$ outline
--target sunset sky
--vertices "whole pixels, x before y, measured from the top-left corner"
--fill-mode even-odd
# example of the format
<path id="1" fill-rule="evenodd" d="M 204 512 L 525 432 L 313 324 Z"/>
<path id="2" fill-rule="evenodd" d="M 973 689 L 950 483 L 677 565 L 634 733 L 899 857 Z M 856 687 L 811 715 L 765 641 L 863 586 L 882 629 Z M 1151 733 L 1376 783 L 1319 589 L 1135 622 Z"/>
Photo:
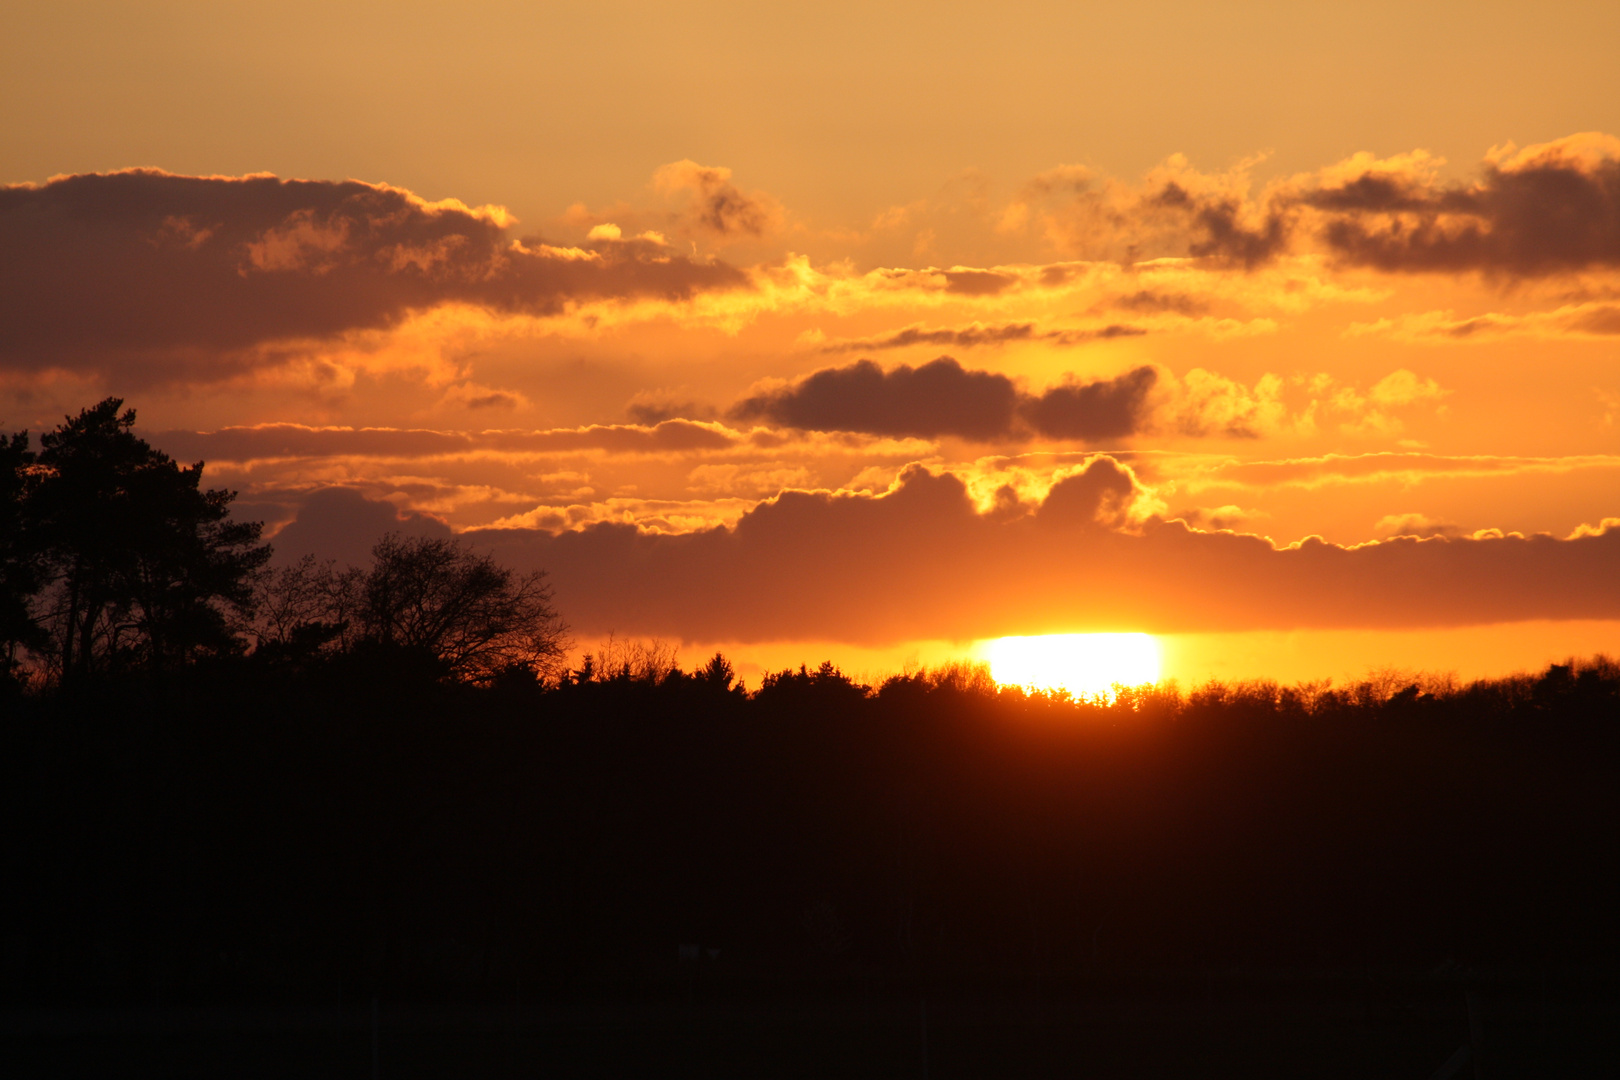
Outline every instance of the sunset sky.
<path id="1" fill-rule="evenodd" d="M 1161 634 L 1171 677 L 1343 678 L 1388 665 L 1490 676 L 1620 644 L 1620 8 L 1608 3 L 1115 4 L 935 3 L 10 4 L 0 40 L 0 417 L 0 430 L 42 430 L 110 394 L 136 408 L 143 436 L 232 490 L 286 559 L 307 552 L 357 562 L 384 531 L 464 536 L 516 568 L 545 568 L 582 647 L 610 634 L 678 643 L 687 666 L 722 648 L 744 672 L 829 658 L 858 673 L 984 654 L 993 637 L 1106 631 Z"/>

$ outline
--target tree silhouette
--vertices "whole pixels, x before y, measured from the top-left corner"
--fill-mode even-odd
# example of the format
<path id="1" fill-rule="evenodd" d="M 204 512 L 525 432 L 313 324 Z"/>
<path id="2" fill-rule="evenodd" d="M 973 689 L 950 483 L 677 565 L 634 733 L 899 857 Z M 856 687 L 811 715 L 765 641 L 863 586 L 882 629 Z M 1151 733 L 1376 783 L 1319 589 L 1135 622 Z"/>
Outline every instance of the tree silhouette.
<path id="1" fill-rule="evenodd" d="M 391 533 L 373 548 L 374 565 L 365 579 L 361 615 L 367 637 L 378 644 L 426 651 L 445 666 L 451 676 L 485 682 L 514 665 L 547 675 L 559 666 L 570 644 L 566 627 L 552 605 L 552 594 L 541 571 L 521 576 L 452 539 L 406 538 Z"/>
<path id="2" fill-rule="evenodd" d="M 33 484 L 32 467 L 35 459 L 27 432 L 19 432 L 7 437 L 0 436 L 0 681 L 10 676 L 16 667 L 18 648 L 38 648 L 44 644 L 45 634 L 33 616 L 31 600 L 43 585 L 43 568 L 34 543 L 34 533 L 27 515 L 27 495 Z"/>
<path id="3" fill-rule="evenodd" d="M 135 410 L 120 411 L 122 399 L 108 398 L 42 436 L 37 485 L 26 502 L 45 563 L 55 582 L 53 644 L 63 686 L 68 686 L 102 666 L 135 662 L 156 670 L 173 666 L 201 653 L 227 653 L 240 649 L 229 614 L 247 612 L 252 602 L 249 576 L 267 560 L 271 549 L 258 543 L 262 525 L 228 520 L 233 491 L 200 488 L 203 463 L 182 467 L 133 433 Z"/>
<path id="4" fill-rule="evenodd" d="M 289 660 L 303 660 L 348 649 L 359 640 L 366 571 L 352 567 L 339 571 L 335 560 L 320 561 L 311 553 L 290 564 L 274 569 L 266 567 L 253 576 L 255 618 L 253 629 L 258 656 Z"/>

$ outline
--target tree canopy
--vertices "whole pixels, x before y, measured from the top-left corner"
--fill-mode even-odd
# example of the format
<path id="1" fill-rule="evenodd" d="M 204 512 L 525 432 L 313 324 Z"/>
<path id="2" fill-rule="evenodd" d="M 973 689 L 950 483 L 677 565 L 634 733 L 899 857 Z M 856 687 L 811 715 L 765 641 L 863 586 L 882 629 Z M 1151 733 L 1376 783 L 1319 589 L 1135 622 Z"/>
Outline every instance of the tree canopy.
<path id="1" fill-rule="evenodd" d="M 64 684 L 107 664 L 137 664 L 157 669 L 173 666 L 200 652 L 229 652 L 239 648 L 231 616 L 246 613 L 251 603 L 248 576 L 269 558 L 270 548 L 259 543 L 262 524 L 229 519 L 234 491 L 201 488 L 203 463 L 183 467 L 133 433 L 136 413 L 110 397 L 42 436 L 38 475 L 26 509 L 37 531 L 38 550 L 57 589 L 46 615 Z"/>
<path id="2" fill-rule="evenodd" d="M 320 562 L 312 555 L 258 576 L 255 632 L 260 654 L 296 660 L 360 648 L 417 654 L 454 680 L 487 683 L 509 671 L 520 670 L 536 677 L 560 675 L 570 643 L 567 628 L 555 609 L 544 571 L 520 575 L 453 539 L 407 538 L 392 533 L 373 546 L 371 567 L 339 570 L 335 561 Z"/>

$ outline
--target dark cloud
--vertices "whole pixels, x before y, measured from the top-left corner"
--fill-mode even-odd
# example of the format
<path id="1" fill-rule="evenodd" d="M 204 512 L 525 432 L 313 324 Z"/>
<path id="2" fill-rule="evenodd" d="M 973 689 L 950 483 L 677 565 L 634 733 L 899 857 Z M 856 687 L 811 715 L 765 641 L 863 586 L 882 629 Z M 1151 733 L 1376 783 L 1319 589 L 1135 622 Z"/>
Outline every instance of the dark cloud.
<path id="1" fill-rule="evenodd" d="M 1131 311 L 1156 313 L 1166 312 L 1192 316 L 1201 315 L 1208 311 L 1208 304 L 1185 294 L 1155 292 L 1147 290 L 1140 290 L 1132 294 L 1116 297 L 1108 302 L 1107 307 Z"/>
<path id="2" fill-rule="evenodd" d="M 1379 162 L 1359 157 L 1316 175 L 1277 183 L 1253 199 L 1232 183 L 1211 184 L 1179 167 L 1169 175 L 1152 175 L 1143 187 L 1099 186 L 1073 170 L 1060 170 L 1027 186 L 1018 209 L 1042 208 L 1044 228 L 1075 252 L 1128 263 L 1164 255 L 1187 255 L 1250 270 L 1266 265 L 1309 237 L 1347 263 L 1393 272 L 1470 272 L 1525 277 L 1620 266 L 1620 139 L 1586 132 L 1510 154 L 1493 153 L 1473 182 L 1442 182 L 1433 175 L 1432 161 L 1419 154 Z M 1043 268 L 1039 280 L 1051 286 L 1071 276 L 1070 267 Z"/>
<path id="3" fill-rule="evenodd" d="M 987 326 L 975 323 L 965 327 L 929 329 L 919 325 L 909 326 L 893 333 L 870 338 L 841 340 L 827 343 L 818 350 L 825 354 L 887 350 L 922 345 L 940 347 L 972 348 L 1028 341 L 1039 341 L 1061 345 L 1076 345 L 1092 341 L 1145 335 L 1147 331 L 1137 327 L 1113 324 L 1101 328 L 1039 331 L 1034 323 L 1018 323 Z"/>
<path id="4" fill-rule="evenodd" d="M 1156 372 L 1145 366 L 1110 380 L 1065 383 L 1036 396 L 1025 394 L 1007 376 L 962 368 L 952 357 L 941 357 L 917 368 L 904 365 L 885 371 L 869 359 L 844 367 L 823 369 L 791 385 L 749 398 L 732 407 L 731 416 L 746 420 L 764 420 L 796 428 L 849 431 L 880 435 L 927 437 L 954 436 L 977 441 L 1025 438 L 1031 431 L 1044 437 L 1087 441 L 1125 436 L 1139 431 L 1146 418 L 1146 397 L 1156 383 Z"/>
<path id="5" fill-rule="evenodd" d="M 1243 204 L 1233 196 L 1213 197 L 1193 194 L 1176 182 L 1170 181 L 1150 199 L 1150 205 L 1160 209 L 1171 209 L 1187 215 L 1194 230 L 1188 244 L 1189 254 L 1241 265 L 1248 270 L 1269 261 L 1284 251 L 1290 239 L 1290 228 L 1285 216 L 1277 210 L 1268 211 L 1258 229 L 1243 225 Z"/>
<path id="6" fill-rule="evenodd" d="M 689 159 L 663 166 L 655 173 L 654 184 L 664 190 L 687 190 L 691 192 L 691 200 L 680 222 L 684 230 L 722 239 L 759 238 L 773 230 L 781 221 L 782 211 L 775 201 L 763 193 L 745 193 L 731 182 L 731 170 L 723 167 L 703 166 Z"/>
<path id="7" fill-rule="evenodd" d="M 796 428 L 863 432 L 877 435 L 935 437 L 950 435 L 984 441 L 1005 437 L 1011 429 L 1019 396 L 1013 381 L 999 374 L 963 369 L 954 358 L 941 357 L 916 368 L 905 364 L 886 372 L 871 360 L 862 360 L 846 367 L 823 369 L 786 388 L 748 398 L 734 406 L 730 415 L 743 420 L 764 420 Z"/>
<path id="8" fill-rule="evenodd" d="M 1620 335 L 1620 305 L 1598 305 L 1580 314 L 1571 321 L 1571 328 L 1580 332 L 1605 335 Z"/>
<path id="9" fill-rule="evenodd" d="M 680 419 L 688 421 L 715 421 L 719 415 L 718 409 L 712 404 L 697 401 L 666 390 L 655 390 L 639 392 L 625 406 L 625 413 L 638 425 L 652 426 L 671 420 Z"/>
<path id="10" fill-rule="evenodd" d="M 1111 324 L 1094 330 L 1079 330 L 1051 331 L 1042 339 L 1060 344 L 1071 345 L 1091 341 L 1144 336 L 1149 332 L 1141 327 L 1122 324 Z"/>
<path id="11" fill-rule="evenodd" d="M 1473 270 L 1524 277 L 1620 265 L 1620 159 L 1577 153 L 1577 138 L 1539 148 L 1505 164 L 1488 163 L 1476 183 L 1443 185 L 1403 173 L 1368 173 L 1303 195 L 1302 202 L 1330 215 L 1321 233 L 1329 248 L 1348 262 L 1391 272 L 1453 272 Z"/>
<path id="12" fill-rule="evenodd" d="M 1538 537 L 1400 539 L 1348 549 L 1313 539 L 1284 550 L 1254 536 L 1197 532 L 1178 522 L 1150 521 L 1137 533 L 1116 530 L 1118 504 L 1130 495 L 1129 477 L 1118 464 L 1101 459 L 1057 487 L 1034 516 L 980 516 L 960 479 L 912 470 L 894 492 L 881 496 L 787 492 L 747 513 L 735 527 L 681 535 L 646 535 L 627 525 L 603 524 L 557 535 L 525 530 L 482 530 L 468 535 L 512 566 L 550 570 L 561 609 L 577 630 L 709 640 L 837 640 L 870 643 L 1098 629 L 1186 632 L 1309 627 L 1387 628 L 1462 625 L 1521 619 L 1620 618 L 1620 530 L 1566 540 Z"/>
<path id="13" fill-rule="evenodd" d="M 1015 284 L 1018 280 L 1015 276 L 985 270 L 955 270 L 942 273 L 947 282 L 946 292 L 972 296 L 985 296 L 999 294 Z"/>
<path id="14" fill-rule="evenodd" d="M 989 326 L 978 324 L 957 328 L 926 328 L 920 325 L 909 326 L 892 333 L 869 338 L 840 340 L 826 343 L 818 350 L 826 355 L 858 351 L 877 351 L 923 345 L 968 348 L 1033 340 L 1038 334 L 1034 323 L 1018 323 Z"/>
<path id="15" fill-rule="evenodd" d="M 1286 200 L 1251 201 L 1232 184 L 1224 183 L 1212 188 L 1194 176 L 1153 174 L 1143 186 L 1096 185 L 1066 169 L 1032 181 L 1014 207 L 1022 219 L 1033 207 L 1041 210 L 1039 219 L 1048 235 L 1070 250 L 1091 259 L 1112 259 L 1126 264 L 1167 256 L 1193 256 L 1218 264 L 1252 270 L 1286 253 L 1292 238 L 1294 209 Z M 1042 268 L 1039 281 L 1050 287 L 1071 279 L 1081 268 L 1062 264 Z"/>
<path id="16" fill-rule="evenodd" d="M 320 560 L 335 559 L 341 565 L 363 566 L 369 564 L 372 545 L 389 533 L 396 532 L 409 536 L 448 538 L 452 531 L 442 521 L 424 514 L 401 511 L 390 502 L 368 498 L 361 492 L 352 488 L 335 487 L 314 491 L 303 499 L 294 518 L 273 537 L 274 561 L 283 564 L 293 562 L 307 554 L 315 554 Z"/>
<path id="17" fill-rule="evenodd" d="M 259 361 L 251 351 L 257 346 L 392 325 L 411 311 L 462 301 L 501 312 L 556 313 L 570 300 L 643 297 L 686 298 L 699 291 L 742 287 L 745 275 L 726 264 L 694 261 L 645 240 L 596 243 L 590 251 L 552 249 L 535 240 L 515 245 L 506 234 L 503 212 L 426 202 L 401 189 L 359 182 L 289 181 L 266 175 L 235 178 L 179 176 L 152 170 L 61 177 L 45 184 L 0 187 L 0 363 L 27 371 L 56 366 L 93 371 L 121 365 L 127 378 L 221 378 Z"/>
<path id="18" fill-rule="evenodd" d="M 1028 397 L 1020 403 L 1020 414 L 1038 434 L 1049 438 L 1087 440 L 1124 437 L 1140 431 L 1145 420 L 1147 399 L 1158 379 L 1153 367 L 1141 366 L 1115 378 L 1087 383 L 1068 383 L 1051 388 L 1038 396 Z"/>

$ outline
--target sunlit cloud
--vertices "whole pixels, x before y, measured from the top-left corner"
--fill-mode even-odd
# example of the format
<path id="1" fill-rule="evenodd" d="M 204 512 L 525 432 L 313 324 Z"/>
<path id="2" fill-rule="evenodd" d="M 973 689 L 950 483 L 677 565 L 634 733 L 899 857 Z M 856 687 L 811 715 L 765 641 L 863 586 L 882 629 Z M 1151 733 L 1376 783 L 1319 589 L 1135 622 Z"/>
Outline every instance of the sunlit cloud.
<path id="1" fill-rule="evenodd" d="M 1620 304 L 1611 301 L 1564 305 L 1552 310 L 1514 314 L 1490 312 L 1469 316 L 1459 316 L 1451 310 L 1425 312 L 1384 318 L 1371 322 L 1354 322 L 1347 328 L 1346 335 L 1352 337 L 1372 336 L 1425 344 L 1464 344 L 1518 337 L 1545 340 L 1572 339 L 1607 339 L 1620 335 Z"/>

